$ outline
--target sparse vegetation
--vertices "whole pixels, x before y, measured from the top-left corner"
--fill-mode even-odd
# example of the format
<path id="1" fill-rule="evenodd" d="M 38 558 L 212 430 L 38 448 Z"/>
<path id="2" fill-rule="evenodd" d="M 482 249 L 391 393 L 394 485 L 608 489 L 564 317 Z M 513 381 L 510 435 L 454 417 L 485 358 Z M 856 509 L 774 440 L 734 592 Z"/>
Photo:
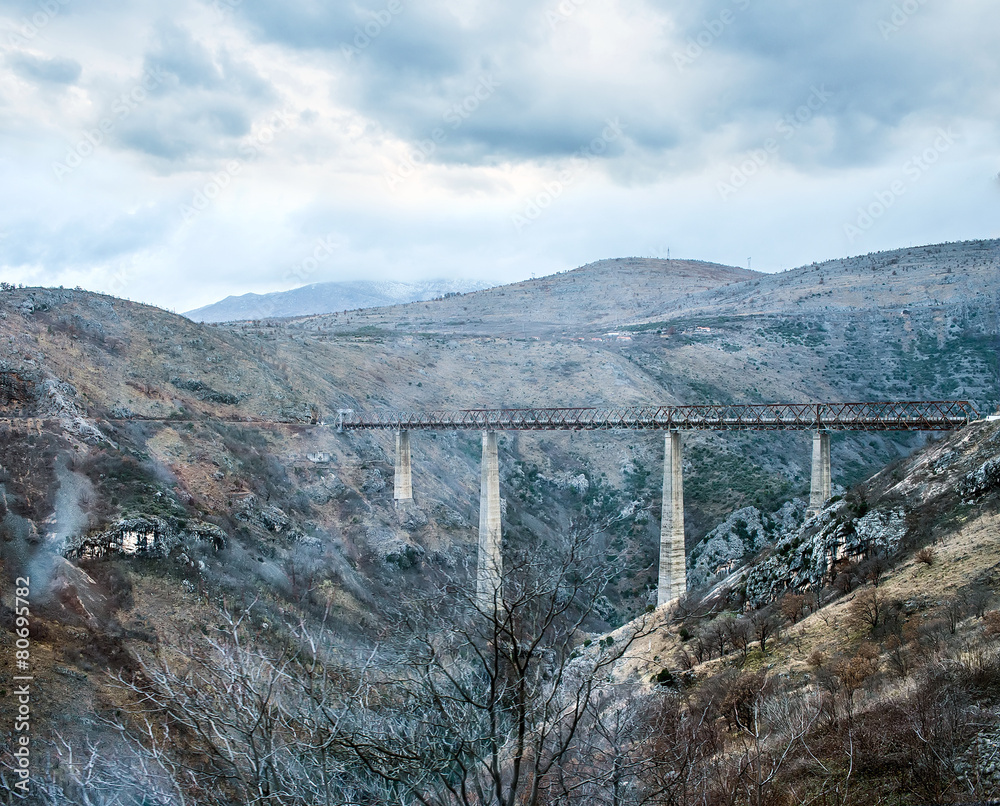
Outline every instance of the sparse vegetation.
<path id="1" fill-rule="evenodd" d="M 333 434 L 336 410 L 467 408 L 485 405 L 617 405 L 623 401 L 684 402 L 969 396 L 984 410 L 995 403 L 995 302 L 981 294 L 937 299 L 936 268 L 960 254 L 993 261 L 997 244 L 868 256 L 742 284 L 728 270 L 672 261 L 690 275 L 663 284 L 661 263 L 611 262 L 546 280 L 558 302 L 529 309 L 530 289 L 442 299 L 435 319 L 426 307 L 203 327 L 151 309 L 80 292 L 2 287 L 0 326 L 0 570 L 6 587 L 31 562 L 36 610 L 31 629 L 39 683 L 37 792 L 42 803 L 208 804 L 489 803 L 775 806 L 796 803 L 878 806 L 984 800 L 995 795 L 1000 678 L 995 469 L 995 424 L 922 445 L 909 435 L 837 435 L 834 444 L 834 479 L 850 488 L 807 526 L 775 526 L 780 505 L 808 490 L 808 443 L 797 435 L 685 437 L 685 492 L 691 561 L 708 555 L 698 541 L 737 509 L 753 505 L 770 525 L 759 545 L 728 559 L 709 590 L 692 591 L 669 614 L 654 608 L 663 435 L 523 434 L 500 440 L 508 607 L 485 613 L 468 607 L 475 552 L 480 443 L 476 435 L 437 432 L 414 435 L 414 502 L 393 502 L 391 434 Z M 120 541 L 86 557 L 45 555 L 44 546 L 82 531 Z M 926 288 L 927 305 L 896 306 L 888 286 L 890 264 L 908 288 Z M 125 553 L 146 538 L 134 529 L 164 530 L 162 554 Z M 759 540 L 748 512 L 727 531 L 741 547 Z M 12 615 L 6 598 L 0 608 L 0 653 L 10 650 Z M 956 262 L 953 279 L 975 284 L 984 270 Z M 631 286 L 621 278 L 649 285 L 629 300 L 608 291 Z M 892 317 L 863 297 L 876 286 Z M 9 686 L 0 695 L 0 716 L 12 706 Z M 891 457 L 895 465 L 857 487 Z"/>

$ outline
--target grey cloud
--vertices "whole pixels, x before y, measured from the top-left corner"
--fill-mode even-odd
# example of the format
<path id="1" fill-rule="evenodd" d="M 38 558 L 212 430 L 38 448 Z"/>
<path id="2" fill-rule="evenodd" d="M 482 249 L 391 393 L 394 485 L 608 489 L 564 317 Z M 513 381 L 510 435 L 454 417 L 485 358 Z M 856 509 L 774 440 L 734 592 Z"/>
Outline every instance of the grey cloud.
<path id="1" fill-rule="evenodd" d="M 184 28 L 170 21 L 161 21 L 154 26 L 152 45 L 144 58 L 143 75 L 152 78 L 152 88 L 145 99 L 137 102 L 126 99 L 125 109 L 119 106 L 121 121 L 113 134 L 119 146 L 143 153 L 158 160 L 162 169 L 184 168 L 194 161 L 235 155 L 239 140 L 249 134 L 254 119 L 273 105 L 277 94 L 251 64 L 224 50 L 212 51 Z"/>
<path id="2" fill-rule="evenodd" d="M 319 9 L 313 2 L 286 3 L 279 0 L 260 0 L 262 1 L 236 6 L 236 13 L 248 23 L 260 39 L 271 42 L 276 42 L 296 48 L 326 50 L 339 49 L 343 43 L 348 42 L 354 37 L 355 18 L 345 6 L 333 5 Z"/>
<path id="3" fill-rule="evenodd" d="M 146 70 L 160 71 L 172 77 L 172 81 L 163 87 L 164 92 L 170 86 L 197 87 L 208 89 L 217 89 L 223 82 L 222 72 L 216 64 L 210 51 L 203 45 L 194 40 L 188 31 L 169 21 L 162 21 L 156 27 L 156 45 L 146 56 L 145 63 Z"/>
<path id="4" fill-rule="evenodd" d="M 442 114 L 472 91 L 481 75 L 492 74 L 502 83 L 496 93 L 455 129 L 443 126 L 448 139 L 436 146 L 432 161 L 487 164 L 502 159 L 549 159 L 569 156 L 599 131 L 605 118 L 619 116 L 630 123 L 628 138 L 640 157 L 697 168 L 705 138 L 725 135 L 736 149 L 757 147 L 820 88 L 829 97 L 803 121 L 798 121 L 780 159 L 806 169 L 873 164 L 896 147 L 895 133 L 911 124 L 914 115 L 987 117 L 989 102 L 981 96 L 983 69 L 1000 79 L 995 61 L 971 57 L 968 51 L 985 47 L 973 37 L 984 3 L 972 2 L 949 14 L 945 25 L 930 24 L 916 16 L 891 36 L 879 24 L 891 19 L 895 3 L 848 0 L 834 4 L 804 4 L 799 0 L 697 0 L 682 4 L 665 0 L 647 0 L 646 8 L 660 11 L 665 24 L 661 47 L 648 53 L 649 69 L 638 73 L 569 75 L 549 69 L 552 31 L 544 21 L 545 4 L 513 1 L 473 24 L 458 20 L 441 2 L 402 3 L 402 11 L 387 25 L 371 23 L 374 14 L 387 8 L 387 0 L 371 0 L 364 6 L 320 7 L 310 0 L 263 0 L 241 4 L 237 12 L 258 38 L 298 49 L 328 51 L 329 66 L 344 77 L 337 84 L 341 97 L 391 132 L 416 144 L 442 125 Z M 704 43 L 690 65 L 680 70 L 674 59 L 689 41 Z M 916 15 L 941 14 L 927 4 Z M 342 58 L 344 45 L 355 46 L 348 59 Z M 366 23 L 376 35 L 365 40 Z"/>
<path id="5" fill-rule="evenodd" d="M 27 53 L 14 53 L 8 57 L 8 62 L 15 73 L 23 78 L 38 82 L 63 85 L 74 84 L 80 77 L 82 70 L 80 63 L 72 59 L 62 58 L 40 58 Z"/>
<path id="6" fill-rule="evenodd" d="M 189 105 L 163 104 L 144 111 L 133 120 L 122 125 L 118 138 L 120 143 L 128 147 L 168 161 L 177 161 L 209 150 L 216 151 L 220 141 L 231 140 L 244 136 L 249 132 L 251 121 L 246 110 L 231 103 L 201 102 L 194 108 Z"/>
<path id="7" fill-rule="evenodd" d="M 402 12 L 382 27 L 371 16 L 388 5 L 375 3 L 360 11 L 330 8 L 321 14 L 313 4 L 264 2 L 244 5 L 240 11 L 258 37 L 301 49 L 328 49 L 332 66 L 347 79 L 337 83 L 340 96 L 396 135 L 417 144 L 441 130 L 446 137 L 437 141 L 430 160 L 444 163 L 487 164 L 506 159 L 548 160 L 572 156 L 601 132 L 608 118 L 621 117 L 633 122 L 646 147 L 671 148 L 679 143 L 680 131 L 668 110 L 660 108 L 649 75 L 624 88 L 596 70 L 596 75 L 549 74 L 547 38 L 552 32 L 544 16 L 545 7 L 529 2 L 509 3 L 471 24 L 463 24 L 448 12 L 444 4 L 404 5 Z M 625 151 L 627 136 L 614 144 L 607 157 Z M 483 80 L 499 85 L 483 99 Z"/>
<path id="8" fill-rule="evenodd" d="M 249 63 L 238 61 L 226 49 L 213 54 L 204 44 L 197 41 L 188 30 L 170 21 L 161 21 L 154 26 L 155 43 L 145 57 L 144 64 L 146 71 L 156 74 L 166 75 L 168 79 L 158 88 L 161 94 L 184 89 L 196 89 L 227 92 L 253 98 L 269 98 L 273 96 L 272 88 Z"/>
<path id="9" fill-rule="evenodd" d="M 403 0 L 401 13 L 387 17 L 388 3 L 370 3 L 364 8 L 330 7 L 319 12 L 312 2 L 261 2 L 241 6 L 239 12 L 258 38 L 296 48 L 329 50 L 332 68 L 347 78 L 344 98 L 397 135 L 416 141 L 430 136 L 435 128 L 443 128 L 448 136 L 437 148 L 435 160 L 464 162 L 511 156 L 547 157 L 571 154 L 599 131 L 609 110 L 578 104 L 564 97 L 551 104 L 544 96 L 549 87 L 544 78 L 525 70 L 525 51 L 540 43 L 539 30 L 544 24 L 543 10 L 535 3 L 513 1 L 472 26 L 461 23 L 443 3 L 411 4 Z M 471 116 L 462 116 L 459 127 L 444 115 L 477 91 L 481 81 L 493 76 L 500 84 Z M 560 112 L 571 112 L 569 122 Z"/>
<path id="10" fill-rule="evenodd" d="M 468 49 L 484 44 L 478 32 L 464 28 L 442 0 L 368 0 L 362 3 L 320 5 L 309 0 L 259 0 L 238 6 L 237 12 L 259 39 L 301 49 L 330 51 L 341 57 L 362 62 L 376 59 L 387 67 L 425 77 L 452 75 L 461 65 Z M 508 18 L 517 16 L 523 1 L 509 3 L 504 12 Z M 354 47 L 354 51 L 345 56 L 345 50 Z M 498 30 L 494 32 L 502 39 L 502 32 Z"/>
<path id="11" fill-rule="evenodd" d="M 949 9 L 946 17 L 931 5 L 915 5 L 911 13 L 901 12 L 899 3 L 862 1 L 805 5 L 795 0 L 713 0 L 685 4 L 677 18 L 679 39 L 686 44 L 709 41 L 688 72 L 693 82 L 716 60 L 727 59 L 739 68 L 727 79 L 734 91 L 726 102 L 722 125 L 741 125 L 758 113 L 769 113 L 775 120 L 794 112 L 816 87 L 825 87 L 833 94 L 782 156 L 790 161 L 834 167 L 869 164 L 883 157 L 895 147 L 893 133 L 911 123 L 914 115 L 951 119 L 964 116 L 988 118 L 989 101 L 982 94 L 983 82 L 1000 85 L 997 61 L 978 58 L 975 32 L 985 20 L 981 19 L 985 4 L 973 2 Z M 760 138 L 761 132 L 745 126 L 749 143 Z M 719 30 L 719 23 L 728 11 L 731 21 Z"/>

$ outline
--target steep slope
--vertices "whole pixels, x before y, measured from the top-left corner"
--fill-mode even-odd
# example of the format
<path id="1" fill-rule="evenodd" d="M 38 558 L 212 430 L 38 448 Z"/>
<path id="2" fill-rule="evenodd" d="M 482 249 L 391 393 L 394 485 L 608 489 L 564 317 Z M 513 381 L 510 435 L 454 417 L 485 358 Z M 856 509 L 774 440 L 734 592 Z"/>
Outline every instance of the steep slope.
<path id="1" fill-rule="evenodd" d="M 667 711 L 661 730 L 679 744 L 661 743 L 658 751 L 683 768 L 688 784 L 699 781 L 709 790 L 720 778 L 729 792 L 744 770 L 765 802 L 783 802 L 781 793 L 793 791 L 798 801 L 835 797 L 842 803 L 903 802 L 957 803 L 995 797 L 1000 788 L 1000 609 L 1000 417 L 946 437 L 884 469 L 769 546 L 711 589 L 658 616 L 652 637 L 638 641 L 615 671 L 615 687 L 628 690 L 628 703 L 646 703 L 646 720 Z M 625 639 L 636 626 L 628 624 L 592 645 Z M 608 710 L 627 707 L 623 698 L 609 698 Z"/>
<path id="2" fill-rule="evenodd" d="M 248 486 L 235 460 L 200 416 L 307 424 L 314 418 L 332 420 L 337 409 L 396 409 L 840 399 L 965 397 L 989 411 L 996 403 L 996 242 L 914 249 L 799 270 L 773 276 L 699 263 L 632 260 L 606 261 L 549 278 L 427 303 L 284 322 L 208 327 L 146 307 L 79 292 L 24 290 L 0 296 L 0 333 L 9 347 L 6 377 L 31 386 L 35 413 L 58 414 L 66 406 L 95 420 L 161 417 L 166 423 L 145 425 L 148 450 L 211 508 L 228 508 L 231 492 Z M 689 536 L 692 545 L 732 510 L 751 503 L 766 511 L 808 487 L 808 441 L 797 435 L 693 435 L 687 440 Z M 610 435 L 574 439 L 569 435 L 510 435 L 504 445 L 506 468 L 522 463 L 548 480 L 584 473 L 595 486 L 602 476 L 613 489 L 656 511 L 662 446 L 654 436 Z M 285 469 L 308 463 L 307 454 L 326 454 L 363 501 L 369 501 L 362 472 L 354 476 L 359 453 L 378 460 L 383 478 L 391 472 L 392 448 L 390 435 L 337 436 L 320 427 L 293 432 L 274 426 L 266 430 L 266 453 Z M 415 439 L 418 493 L 474 520 L 477 451 L 470 435 Z M 834 479 L 847 486 L 919 442 L 911 436 L 847 435 L 834 442 Z M 655 549 L 655 517 L 638 530 L 647 555 Z M 834 311 L 828 288 L 846 296 L 865 277 L 868 285 Z M 467 469 L 456 478 L 452 450 L 463 443 Z M 653 308 L 678 314 L 652 323 L 636 323 Z M 619 336 L 603 336 L 610 321 L 634 323 Z M 706 295 L 716 295 L 720 312 L 707 317 Z M 760 289 L 767 289 L 767 305 L 754 309 Z M 823 300 L 800 311 L 795 299 Z M 906 309 L 890 304 L 897 294 L 906 299 Z M 437 532 L 433 517 L 422 540 Z M 870 293 L 885 283 L 884 299 Z M 547 335 L 523 338 L 530 329 Z"/>
<path id="3" fill-rule="evenodd" d="M 466 585 L 476 552 L 480 449 L 478 433 L 414 434 L 415 504 L 396 506 L 392 496 L 393 438 L 389 433 L 338 434 L 328 425 L 338 409 L 467 407 L 967 396 L 987 411 L 996 403 L 996 243 L 940 246 L 950 264 L 935 268 L 938 246 L 913 251 L 911 282 L 897 287 L 898 264 L 880 263 L 858 298 L 849 289 L 865 275 L 852 260 L 819 276 L 812 266 L 768 278 L 704 263 L 609 261 L 529 283 L 399 308 L 215 327 L 109 297 L 68 290 L 23 289 L 0 292 L 0 570 L 8 581 L 30 568 L 36 612 L 40 723 L 77 731 L 94 712 L 113 713 L 122 694 L 107 686 L 102 670 L 133 672 L 137 658 L 185 657 L 186 645 L 212 635 L 220 602 L 235 610 L 253 605 L 254 628 L 261 636 L 292 620 L 327 619 L 347 653 L 384 628 L 382 615 L 401 590 L 417 591 L 437 581 Z M 597 550 L 620 569 L 589 627 L 618 625 L 646 609 L 655 587 L 663 435 L 636 433 L 503 434 L 500 445 L 506 547 L 543 552 L 572 528 L 593 530 Z M 733 511 L 752 504 L 767 513 L 808 489 L 809 438 L 798 434 L 693 434 L 685 437 L 687 534 L 689 549 Z M 922 444 L 922 437 L 861 434 L 834 438 L 834 480 L 848 487 Z M 755 572 L 727 590 L 763 604 L 793 569 L 785 563 L 811 536 L 788 550 L 762 557 Z M 854 494 L 810 526 L 823 539 L 829 524 L 860 520 Z M 12 626 L 11 588 L 5 584 L 0 616 Z M 837 310 L 822 296 L 831 282 L 843 288 Z M 677 644 L 649 649 L 663 669 Z M 869 294 L 882 283 L 908 307 Z M 924 519 L 920 506 L 905 499 L 902 518 Z M 773 289 L 765 307 L 753 308 L 764 285 Z M 862 530 L 898 522 L 871 517 Z M 978 471 L 956 460 L 954 473 Z M 908 493 L 886 489 L 887 503 Z M 983 520 L 976 546 L 992 528 Z"/>

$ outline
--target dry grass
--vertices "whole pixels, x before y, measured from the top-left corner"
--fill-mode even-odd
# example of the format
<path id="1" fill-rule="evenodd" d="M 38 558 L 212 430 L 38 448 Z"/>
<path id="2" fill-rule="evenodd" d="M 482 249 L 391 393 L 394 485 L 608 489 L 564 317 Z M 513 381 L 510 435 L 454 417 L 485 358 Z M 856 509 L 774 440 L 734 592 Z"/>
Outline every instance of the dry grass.
<path id="1" fill-rule="evenodd" d="M 878 590 L 886 600 L 918 600 L 929 608 L 953 597 L 960 588 L 1000 565 L 1000 515 L 986 514 L 966 521 L 954 533 L 938 540 L 935 564 L 928 566 L 913 556 L 884 576 Z M 852 604 L 868 590 L 869 585 L 835 600 L 793 625 L 787 625 L 763 662 L 769 673 L 807 680 L 818 666 L 837 656 L 854 653 L 867 637 L 867 629 L 858 623 L 851 613 Z M 665 667 L 676 669 L 674 656 L 681 644 L 670 623 L 668 613 L 657 611 L 657 632 L 650 639 L 643 639 L 615 671 L 623 679 L 630 677 L 646 681 Z M 693 668 L 699 678 L 706 678 L 739 661 L 740 653 L 731 651 L 727 656 L 709 660 Z M 1000 616 L 992 616 L 996 620 L 1000 625 Z"/>

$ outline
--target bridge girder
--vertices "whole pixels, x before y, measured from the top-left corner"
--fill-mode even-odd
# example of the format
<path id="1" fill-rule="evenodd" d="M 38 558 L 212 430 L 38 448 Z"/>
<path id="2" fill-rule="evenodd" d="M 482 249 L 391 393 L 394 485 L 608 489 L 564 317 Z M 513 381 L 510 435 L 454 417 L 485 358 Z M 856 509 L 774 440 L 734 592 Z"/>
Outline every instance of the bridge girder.
<path id="1" fill-rule="evenodd" d="M 967 401 L 880 402 L 828 403 L 729 404 L 684 406 L 638 406 L 607 408 L 585 407 L 447 410 L 424 412 L 386 412 L 367 415 L 342 415 L 337 430 L 382 429 L 405 430 L 484 430 L 488 431 L 621 430 L 705 430 L 738 431 L 805 430 L 841 431 L 852 430 L 877 431 L 936 431 L 957 429 L 978 417 L 978 411 Z"/>

